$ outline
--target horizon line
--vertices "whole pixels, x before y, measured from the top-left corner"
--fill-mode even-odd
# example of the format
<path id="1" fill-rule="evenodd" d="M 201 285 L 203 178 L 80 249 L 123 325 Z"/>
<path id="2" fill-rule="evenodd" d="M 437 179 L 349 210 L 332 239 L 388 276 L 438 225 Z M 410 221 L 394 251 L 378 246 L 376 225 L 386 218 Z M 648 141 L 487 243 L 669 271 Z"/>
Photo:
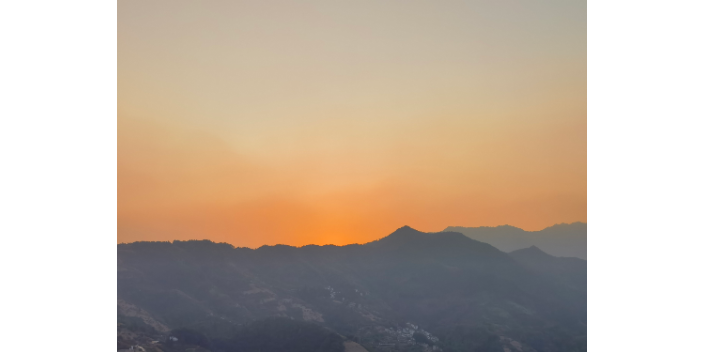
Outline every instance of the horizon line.
<path id="1" fill-rule="evenodd" d="M 167 243 L 199 241 L 205 241 L 217 244 L 226 244 L 231 246 L 234 248 L 245 248 L 255 250 L 264 247 L 270 247 L 283 246 L 295 248 L 301 248 L 311 246 L 322 247 L 326 246 L 343 247 L 351 245 L 362 245 L 374 242 L 384 238 L 403 228 L 407 227 L 416 231 L 428 234 L 434 234 L 454 232 L 455 231 L 445 231 L 449 228 L 465 228 L 469 229 L 488 228 L 511 227 L 519 229 L 525 232 L 539 232 L 549 228 L 561 225 L 588 224 L 586 222 L 578 221 L 569 223 L 563 222 L 554 224 L 546 227 L 541 230 L 533 231 L 527 231 L 515 226 L 506 224 L 502 225 L 492 226 L 466 227 L 460 226 L 447 226 L 444 230 L 436 232 L 424 232 L 416 229 L 408 225 L 401 226 L 389 234 L 378 239 L 364 243 L 350 243 L 343 245 L 325 244 L 321 245 L 315 244 L 308 244 L 300 246 L 296 246 L 280 243 L 271 245 L 265 244 L 255 248 L 243 246 L 235 246 L 234 244 L 227 242 L 218 242 L 208 239 L 199 239 L 152 241 L 144 241 L 122 242 L 116 245 L 124 245 L 136 243 Z"/>

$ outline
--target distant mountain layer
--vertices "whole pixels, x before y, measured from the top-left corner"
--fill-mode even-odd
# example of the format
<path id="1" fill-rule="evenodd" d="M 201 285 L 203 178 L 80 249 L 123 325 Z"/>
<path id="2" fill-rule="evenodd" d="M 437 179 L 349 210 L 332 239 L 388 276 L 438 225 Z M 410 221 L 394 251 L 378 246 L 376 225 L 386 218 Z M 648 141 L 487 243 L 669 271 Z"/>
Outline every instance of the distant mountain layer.
<path id="1" fill-rule="evenodd" d="M 558 257 L 552 256 L 544 252 L 534 245 L 533 246 L 508 253 L 514 260 L 536 273 L 547 276 L 555 280 L 558 280 L 575 289 L 581 291 L 586 291 L 587 287 L 587 261 L 582 259 L 571 257 Z"/>
<path id="2" fill-rule="evenodd" d="M 514 351 L 530 352 L 586 351 L 587 316 L 586 267 L 579 259 L 554 257 L 532 248 L 508 254 L 486 243 L 474 240 L 456 232 L 425 233 L 403 226 L 387 237 L 363 245 L 294 247 L 279 245 L 252 249 L 205 241 L 141 242 L 117 245 L 118 343 L 126 347 L 143 336 L 144 341 L 162 341 L 162 351 L 181 351 L 196 347 L 214 352 L 241 351 L 278 351 L 283 344 L 297 344 L 303 350 L 333 351 L 353 346 L 373 352 L 389 351 Z M 181 338 L 177 341 L 168 340 L 169 333 Z M 266 320 L 275 317 L 292 320 L 296 324 L 283 320 Z M 328 330 L 317 330 L 303 323 L 315 325 Z M 309 331 L 304 336 L 290 331 Z"/>
<path id="3" fill-rule="evenodd" d="M 558 224 L 539 231 L 526 231 L 519 228 L 507 225 L 494 227 L 463 227 L 453 226 L 446 228 L 444 232 L 459 232 L 470 238 L 487 243 L 505 252 L 536 246 L 549 254 L 560 257 L 574 257 L 587 260 L 587 223 L 576 222 L 571 224 Z"/>

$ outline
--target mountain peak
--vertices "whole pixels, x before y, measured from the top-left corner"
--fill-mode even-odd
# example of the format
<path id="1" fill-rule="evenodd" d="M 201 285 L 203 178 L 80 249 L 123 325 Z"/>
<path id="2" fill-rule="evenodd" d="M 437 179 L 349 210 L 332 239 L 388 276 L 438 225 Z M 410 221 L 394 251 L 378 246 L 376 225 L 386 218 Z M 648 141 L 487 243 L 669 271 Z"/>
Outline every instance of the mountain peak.
<path id="1" fill-rule="evenodd" d="M 393 234 L 399 233 L 404 234 L 409 234 L 424 233 L 422 232 L 417 230 L 407 225 L 404 226 L 399 228 L 392 233 Z"/>
<path id="2" fill-rule="evenodd" d="M 538 247 L 534 245 L 532 245 L 526 249 L 532 251 L 534 252 L 547 254 Z"/>
<path id="3" fill-rule="evenodd" d="M 374 248 L 387 250 L 389 254 L 396 253 L 403 253 L 418 257 L 427 257 L 440 256 L 446 259 L 452 258 L 466 260 L 470 257 L 477 256 L 485 257 L 486 256 L 493 257 L 499 261 L 503 260 L 503 254 L 497 249 L 488 244 L 473 240 L 457 232 L 448 232 L 428 233 L 416 230 L 408 226 L 403 226 L 387 236 L 378 240 L 367 244 Z"/>
<path id="4" fill-rule="evenodd" d="M 391 242 L 395 243 L 400 242 L 406 242 L 409 240 L 413 241 L 427 236 L 428 234 L 425 233 L 412 228 L 406 225 L 397 229 L 390 234 L 374 242 Z"/>
<path id="5" fill-rule="evenodd" d="M 515 257 L 517 255 L 523 256 L 542 257 L 555 257 L 545 252 L 538 247 L 534 245 L 530 246 L 530 247 L 510 252 L 509 254 Z"/>

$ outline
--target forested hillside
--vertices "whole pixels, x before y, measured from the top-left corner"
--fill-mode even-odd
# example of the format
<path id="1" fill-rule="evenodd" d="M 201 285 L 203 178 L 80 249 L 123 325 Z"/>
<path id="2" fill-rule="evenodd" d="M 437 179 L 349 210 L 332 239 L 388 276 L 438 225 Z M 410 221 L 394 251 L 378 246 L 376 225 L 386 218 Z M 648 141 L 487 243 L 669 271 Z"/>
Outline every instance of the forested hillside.
<path id="1" fill-rule="evenodd" d="M 364 245 L 291 247 L 281 245 L 256 248 L 235 248 L 228 244 L 206 241 L 140 242 L 118 245 L 118 336 L 122 336 L 123 346 L 140 339 L 153 338 L 152 349 L 195 348 L 212 351 L 279 351 L 282 345 L 294 343 L 304 350 L 334 351 L 343 346 L 360 345 L 370 351 L 556 351 L 586 351 L 586 266 L 576 265 L 567 271 L 550 268 L 550 263 L 516 253 L 509 254 L 456 232 L 424 233 L 404 226 L 387 237 Z M 175 343 L 168 338 L 180 331 L 191 331 L 204 343 L 187 344 L 183 338 Z"/>

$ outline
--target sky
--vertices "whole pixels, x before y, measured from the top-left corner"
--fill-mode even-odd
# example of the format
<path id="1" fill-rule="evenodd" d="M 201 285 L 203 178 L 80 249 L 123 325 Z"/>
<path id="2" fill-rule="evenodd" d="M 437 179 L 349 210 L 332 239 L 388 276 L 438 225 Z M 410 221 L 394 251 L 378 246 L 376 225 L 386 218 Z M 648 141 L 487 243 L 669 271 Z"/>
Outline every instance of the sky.
<path id="1" fill-rule="evenodd" d="M 205 239 L 241 246 L 365 243 L 382 237 L 405 225 L 427 232 L 441 231 L 448 226 L 494 226 L 507 224 L 534 231 L 556 224 L 587 220 L 587 48 L 586 1 L 503 1 L 244 1 L 122 0 L 118 2 L 117 131 L 118 135 L 117 242 Z"/>

